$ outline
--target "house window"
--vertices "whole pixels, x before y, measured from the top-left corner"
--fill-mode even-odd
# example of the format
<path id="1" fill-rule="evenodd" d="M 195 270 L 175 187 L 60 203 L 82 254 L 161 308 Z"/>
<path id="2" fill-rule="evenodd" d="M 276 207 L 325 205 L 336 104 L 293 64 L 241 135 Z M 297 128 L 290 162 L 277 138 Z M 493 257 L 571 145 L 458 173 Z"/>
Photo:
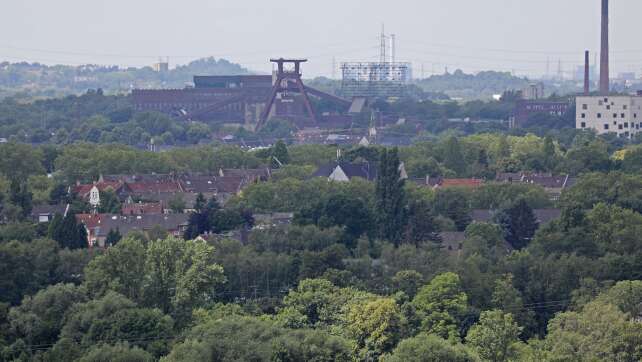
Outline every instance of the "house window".
<path id="1" fill-rule="evenodd" d="M 625 110 L 629 107 L 627 105 L 623 105 L 623 109 Z"/>
<path id="2" fill-rule="evenodd" d="M 604 98 L 604 102 L 608 103 L 608 98 Z"/>
<path id="3" fill-rule="evenodd" d="M 628 131 L 624 133 L 625 138 L 626 137 L 630 137 L 630 135 Z"/>
<path id="4" fill-rule="evenodd" d="M 604 130 L 609 130 L 609 125 L 608 124 L 604 124 Z"/>
<path id="5" fill-rule="evenodd" d="M 597 113 L 597 118 L 602 118 L 602 114 L 601 113 Z"/>
<path id="6" fill-rule="evenodd" d="M 637 113 L 634 113 L 634 118 L 637 118 Z"/>
<path id="7" fill-rule="evenodd" d="M 623 129 L 623 125 L 621 123 L 619 126 L 618 124 L 618 129 L 621 130 Z"/>
<path id="8" fill-rule="evenodd" d="M 617 113 L 614 113 L 613 116 L 613 118 L 617 118 Z"/>
<path id="9" fill-rule="evenodd" d="M 586 127 L 586 123 L 585 122 L 581 122 L 581 128 L 585 128 Z"/>
<path id="10" fill-rule="evenodd" d="M 586 114 L 584 113 L 582 113 L 581 116 L 581 118 L 586 118 Z"/>
<path id="11" fill-rule="evenodd" d="M 622 113 L 621 116 L 621 118 L 625 118 L 625 113 Z"/>
<path id="12" fill-rule="evenodd" d="M 611 108 L 610 104 L 609 106 L 608 104 L 606 107 L 607 110 L 610 110 Z"/>
<path id="13" fill-rule="evenodd" d="M 624 128 L 628 128 L 629 125 L 628 122 L 624 122 Z"/>
<path id="14" fill-rule="evenodd" d="M 583 110 L 587 110 L 588 109 L 588 105 L 587 104 L 583 104 L 582 107 Z"/>

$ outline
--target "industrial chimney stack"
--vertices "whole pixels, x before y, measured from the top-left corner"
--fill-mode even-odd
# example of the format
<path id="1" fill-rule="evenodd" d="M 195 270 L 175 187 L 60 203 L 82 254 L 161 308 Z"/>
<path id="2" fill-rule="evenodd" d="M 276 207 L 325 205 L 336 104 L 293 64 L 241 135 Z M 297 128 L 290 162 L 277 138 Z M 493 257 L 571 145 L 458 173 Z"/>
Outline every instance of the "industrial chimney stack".
<path id="1" fill-rule="evenodd" d="M 588 96 L 590 92 L 590 69 L 589 56 L 589 52 L 587 49 L 585 52 L 584 77 L 584 96 Z"/>
<path id="2" fill-rule="evenodd" d="M 602 9 L 601 32 L 601 49 L 600 72 L 600 85 L 599 87 L 601 95 L 609 95 L 609 80 L 610 82 L 609 73 L 609 0 L 602 0 Z"/>

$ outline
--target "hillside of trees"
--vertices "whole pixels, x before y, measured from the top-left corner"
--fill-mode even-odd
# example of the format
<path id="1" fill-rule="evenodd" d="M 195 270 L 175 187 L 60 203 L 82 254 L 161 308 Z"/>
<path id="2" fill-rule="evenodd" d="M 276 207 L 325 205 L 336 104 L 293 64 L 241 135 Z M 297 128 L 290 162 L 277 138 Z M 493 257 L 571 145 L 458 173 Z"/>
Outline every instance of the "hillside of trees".
<path id="1" fill-rule="evenodd" d="M 327 178 L 308 178 L 317 166 L 337 159 L 337 146 L 311 145 L 272 148 L 252 152 L 229 146 L 201 146 L 154 153 L 119 145 L 76 144 L 35 147 L 10 141 L 0 147 L 0 360 L 15 361 L 561 361 L 640 361 L 642 352 L 642 148 L 581 132 L 569 137 L 485 133 L 466 136 L 445 135 L 404 148 L 346 147 L 340 152 L 342 161 L 371 162 L 379 170 L 376 181 L 328 182 Z M 28 215 L 32 206 L 65 200 L 65 186 L 79 180 L 90 182 L 101 174 L 191 172 L 215 173 L 220 168 L 250 168 L 270 163 L 275 153 L 282 162 L 269 181 L 250 185 L 221 209 L 207 207 L 193 215 L 205 216 L 204 230 L 214 230 L 223 212 L 238 210 L 257 212 L 293 211 L 293 224 L 252 228 L 245 243 L 229 237 L 180 238 L 159 234 L 133 233 L 104 250 L 68 242 L 75 234 L 60 235 L 55 227 L 33 223 Z M 555 201 L 540 186 L 488 182 L 477 188 L 426 188 L 410 180 L 427 176 L 494 178 L 495 173 L 520 171 L 568 173 L 580 178 Z M 545 225 L 537 225 L 533 209 L 560 207 L 561 217 Z M 464 231 L 461 250 L 454 252 L 445 247 L 442 232 Z M 489 222 L 472 222 L 469 215 L 472 208 L 496 209 L 497 216 Z M 398 167 L 403 161 L 411 179 L 401 180 Z"/>
<path id="2" fill-rule="evenodd" d="M 79 66 L 59 65 L 50 66 L 38 63 L 29 63 L 25 62 L 15 63 L 4 62 L 0 63 L 0 98 L 12 96 L 20 99 L 34 97 L 57 97 L 67 95 L 77 95 L 85 92 L 89 89 L 96 89 L 101 88 L 105 93 L 113 94 L 129 92 L 130 88 L 183 88 L 187 83 L 191 83 L 194 75 L 229 75 L 250 74 L 247 69 L 223 59 L 203 58 L 191 62 L 185 65 L 179 65 L 164 73 L 155 72 L 150 66 L 139 68 L 132 67 L 122 68 L 115 66 L 83 65 Z"/>

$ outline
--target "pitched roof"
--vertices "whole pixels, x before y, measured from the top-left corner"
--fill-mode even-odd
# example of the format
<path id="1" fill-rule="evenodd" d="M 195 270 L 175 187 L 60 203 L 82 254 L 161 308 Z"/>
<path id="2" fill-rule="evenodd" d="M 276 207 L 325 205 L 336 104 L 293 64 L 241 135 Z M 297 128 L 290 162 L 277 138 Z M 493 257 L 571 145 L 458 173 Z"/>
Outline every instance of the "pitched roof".
<path id="1" fill-rule="evenodd" d="M 238 176 L 217 176 L 200 175 L 196 176 L 187 176 L 182 178 L 181 181 L 182 188 L 186 191 L 194 193 L 230 193 L 234 194 L 240 192 L 243 186 L 245 186 L 248 182 L 246 178 Z"/>
<path id="2" fill-rule="evenodd" d="M 443 187 L 478 187 L 482 185 L 483 181 L 480 179 L 442 179 L 440 186 Z"/>
<path id="3" fill-rule="evenodd" d="M 337 162 L 328 164 L 322 165 L 315 172 L 311 177 L 329 177 L 337 167 L 340 167 L 341 169 L 349 179 L 356 177 L 360 177 L 370 181 L 376 179 L 377 173 L 377 168 L 376 164 L 368 163 L 360 163 Z"/>
<path id="4" fill-rule="evenodd" d="M 47 205 L 37 205 L 32 207 L 31 214 L 32 216 L 47 215 L 61 214 L 61 216 L 65 212 L 67 205 L 63 204 L 51 205 L 45 204 Z"/>
<path id="5" fill-rule="evenodd" d="M 130 232 L 136 230 L 141 231 L 145 231 L 149 230 L 155 226 L 159 226 L 168 231 L 175 231 L 188 224 L 189 214 L 173 214 L 125 216 L 110 214 L 97 214 L 90 217 L 91 222 L 84 224 L 89 228 L 94 229 L 96 237 L 103 237 L 107 235 L 110 230 L 118 230 L 124 236 Z M 87 215 L 76 215 L 76 217 L 84 218 Z"/>
<path id="6" fill-rule="evenodd" d="M 466 238 L 464 232 L 442 232 L 439 234 L 441 241 L 442 247 L 446 249 L 450 253 L 456 253 L 463 249 L 463 243 Z"/>
<path id="7" fill-rule="evenodd" d="M 561 209 L 534 209 L 533 212 L 539 224 L 543 225 L 557 219 L 561 216 Z M 471 211 L 471 217 L 473 221 L 478 222 L 485 222 L 483 223 L 493 222 L 493 217 L 497 211 L 488 209 L 475 209 Z"/>
<path id="8" fill-rule="evenodd" d="M 83 184 L 74 186 L 73 192 L 83 197 L 89 194 L 89 193 L 94 186 L 96 186 L 98 190 L 102 192 L 109 188 L 110 188 L 116 191 L 123 187 L 123 183 L 119 181 L 104 181 L 91 184 Z"/>
<path id="9" fill-rule="evenodd" d="M 163 214 L 163 207 L 160 202 L 154 203 L 144 203 L 140 202 L 138 203 L 124 203 L 121 208 L 121 213 L 124 215 L 130 215 L 153 214 Z"/>
<path id="10" fill-rule="evenodd" d="M 156 193 L 165 192 L 177 192 L 182 191 L 180 183 L 173 181 L 157 181 L 155 182 L 139 182 L 127 183 L 127 185 L 133 193 L 145 193 L 158 192 Z"/>
<path id="11" fill-rule="evenodd" d="M 516 172 L 518 173 L 497 173 L 496 180 L 500 182 L 511 182 L 532 184 L 541 186 L 545 188 L 563 188 L 570 187 L 575 184 L 577 178 L 566 175 L 553 175 L 549 173 Z"/>

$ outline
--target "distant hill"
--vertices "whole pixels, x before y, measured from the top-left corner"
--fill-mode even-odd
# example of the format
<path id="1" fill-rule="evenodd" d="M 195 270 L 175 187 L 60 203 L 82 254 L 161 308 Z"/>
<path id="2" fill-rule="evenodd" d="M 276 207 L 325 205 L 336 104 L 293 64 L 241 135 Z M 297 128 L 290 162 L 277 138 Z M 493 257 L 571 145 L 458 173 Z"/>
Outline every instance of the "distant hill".
<path id="1" fill-rule="evenodd" d="M 133 68 L 121 68 L 114 66 L 83 65 L 79 66 L 60 65 L 50 66 L 38 63 L 12 63 L 6 62 L 0 63 L 0 98 L 12 95 L 20 94 L 27 97 L 50 97 L 84 93 L 89 89 L 96 89 L 101 88 L 106 93 L 117 93 L 126 92 L 133 88 L 181 88 L 192 81 L 192 75 L 227 75 L 250 74 L 249 70 L 238 64 L 232 63 L 224 59 L 204 58 L 193 61 L 186 65 L 179 66 L 164 73 L 155 72 L 151 67 Z"/>
<path id="2" fill-rule="evenodd" d="M 448 73 L 441 75 L 434 75 L 428 78 L 416 81 L 416 84 L 425 91 L 432 92 L 441 92 L 445 93 L 452 98 L 460 98 L 468 100 L 475 99 L 487 99 L 491 98 L 493 94 L 500 94 L 507 90 L 520 89 L 529 83 L 527 78 L 516 77 L 507 72 L 485 71 L 474 74 L 467 74 L 460 70 L 457 70 L 453 73 Z"/>

